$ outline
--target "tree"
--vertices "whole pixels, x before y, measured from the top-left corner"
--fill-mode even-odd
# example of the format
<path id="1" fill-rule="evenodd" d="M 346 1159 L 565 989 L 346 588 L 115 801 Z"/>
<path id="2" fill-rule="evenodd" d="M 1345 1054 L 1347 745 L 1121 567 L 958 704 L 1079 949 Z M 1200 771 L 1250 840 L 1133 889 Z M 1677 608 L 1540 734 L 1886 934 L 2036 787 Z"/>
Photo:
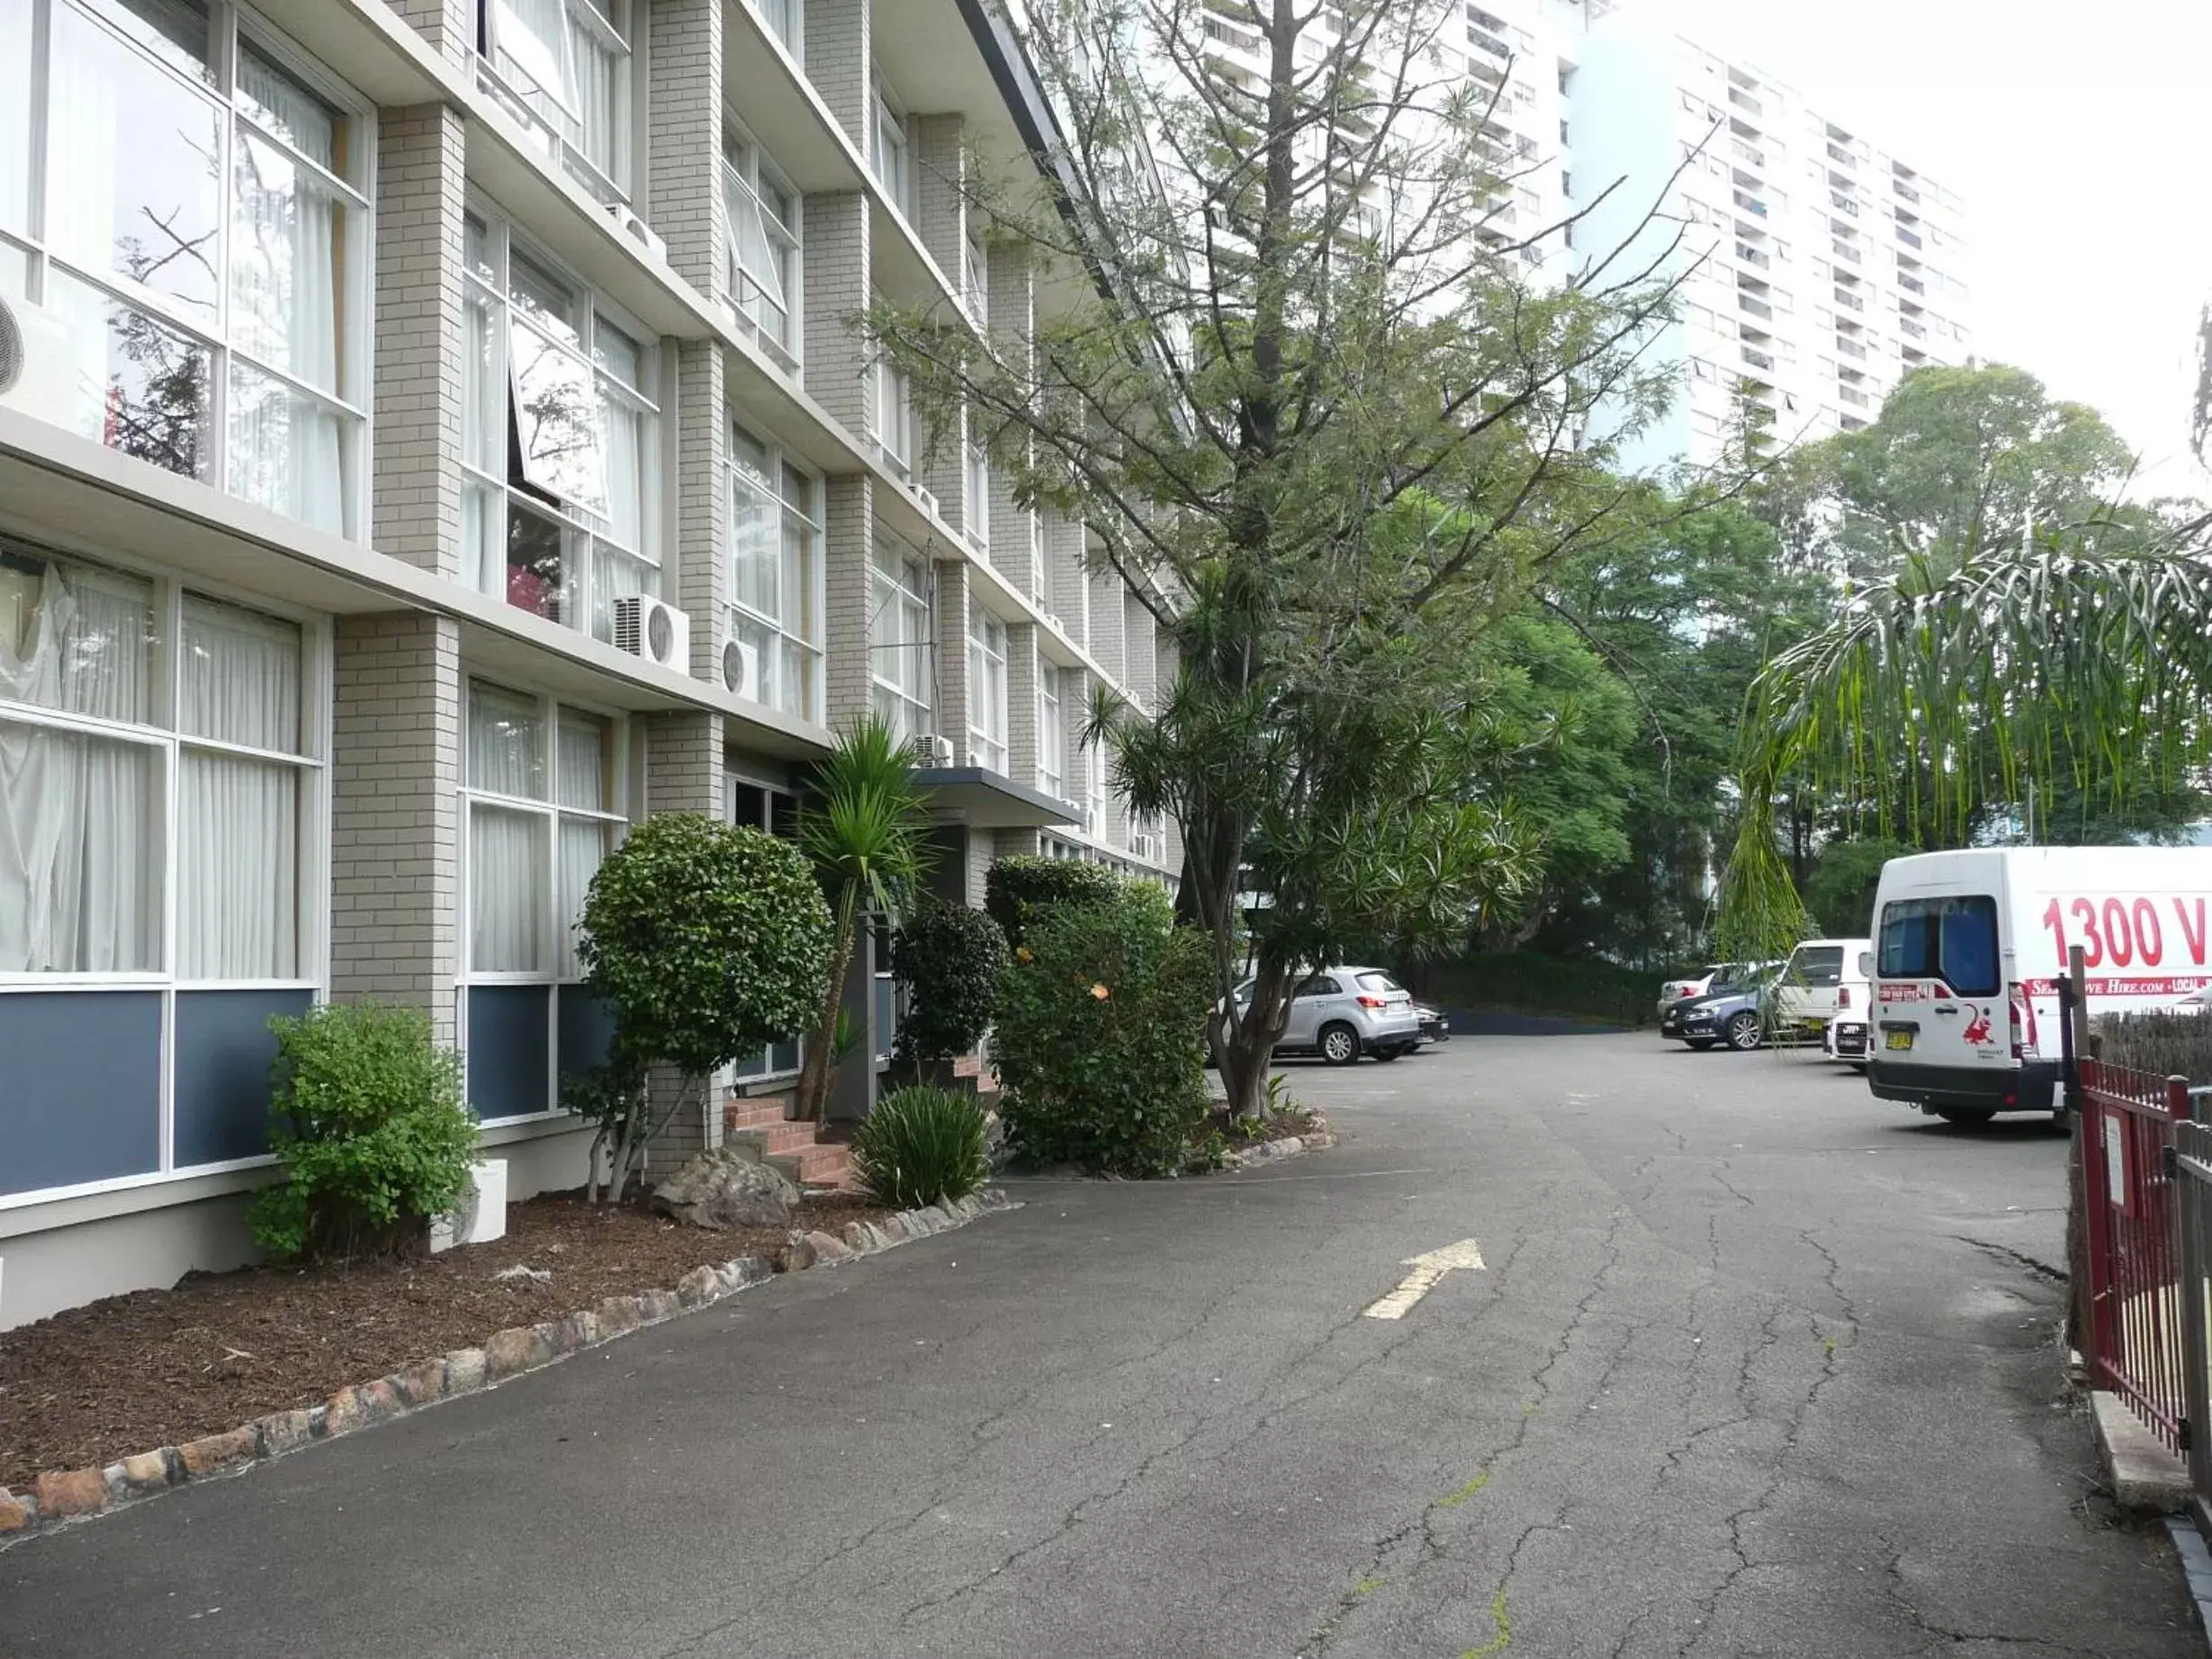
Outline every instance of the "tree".
<path id="1" fill-rule="evenodd" d="M 1835 839 L 1822 849 L 1805 883 L 1803 895 L 1813 927 L 1829 936 L 1867 937 L 1871 935 L 1874 906 L 1883 865 L 1892 858 L 1914 853 L 1921 849 L 1880 837 Z"/>
<path id="2" fill-rule="evenodd" d="M 917 1081 L 925 1063 L 948 1061 L 976 1048 L 990 1028 L 995 1009 L 997 984 L 1009 955 L 1005 935 L 993 916 L 962 905 L 927 901 L 913 910 L 897 928 L 892 942 L 892 973 L 907 998 L 894 1056 L 913 1070 Z"/>
<path id="3" fill-rule="evenodd" d="M 1173 814 L 1182 831 L 1184 911 L 1209 937 L 1222 1018 L 1208 1035 L 1236 1113 L 1253 1113 L 1299 974 L 1348 940 L 1459 941 L 1474 918 L 1514 901 L 1529 875 L 1528 846 L 1483 779 L 1502 728 L 1472 656 L 1484 632 L 1563 552 L 1614 534 L 1636 494 L 1607 472 L 1614 442 L 1638 430 L 1665 391 L 1640 349 L 1668 313 L 1669 290 L 1646 279 L 1650 257 L 1598 254 L 1575 266 L 1563 227 L 1515 224 L 1512 170 L 1472 83 L 1442 58 L 1461 13 L 1443 0 L 1035 0 L 1027 37 L 1060 128 L 1040 166 L 1052 199 L 985 184 L 970 193 L 1007 245 L 1041 261 L 1059 309 L 983 344 L 945 317 L 877 306 L 870 325 L 945 432 L 964 418 L 1014 477 L 1016 495 L 1086 523 L 1100 553 L 1152 608 L 1168 663 L 1155 722 L 1094 709 L 1091 740 L 1110 744 L 1116 785 L 1137 812 Z M 1205 46 L 1220 26 L 1256 40 L 1266 70 L 1230 73 Z M 1227 993 L 1244 971 L 1244 892 L 1268 894 L 1252 927 L 1257 987 L 1242 1010 Z"/>
<path id="4" fill-rule="evenodd" d="M 586 897 L 579 951 L 590 990 L 612 1013 L 615 1028 L 609 1061 L 589 1076 L 565 1081 L 571 1106 L 598 1119 L 591 1160 L 595 1176 L 601 1150 L 612 1145 L 611 1189 L 617 1197 L 655 1134 L 686 1107 L 704 1107 L 714 1072 L 798 1028 L 810 1018 L 832 955 L 829 910 L 805 856 L 782 839 L 692 813 L 655 815 L 635 828 L 594 874 Z M 678 1087 L 657 1116 L 646 1085 L 648 1067 L 667 1064 L 678 1073 Z"/>
<path id="5" fill-rule="evenodd" d="M 830 756 L 814 768 L 811 792 L 803 798 L 798 817 L 798 841 L 813 863 L 833 914 L 833 942 L 823 993 L 805 1055 L 797 1094 L 800 1116 L 819 1121 L 824 1116 L 836 1054 L 839 1025 L 859 925 L 868 915 L 896 919 L 927 866 L 927 803 L 915 784 L 909 750 L 880 717 L 871 713 L 856 721 L 839 739 Z"/>

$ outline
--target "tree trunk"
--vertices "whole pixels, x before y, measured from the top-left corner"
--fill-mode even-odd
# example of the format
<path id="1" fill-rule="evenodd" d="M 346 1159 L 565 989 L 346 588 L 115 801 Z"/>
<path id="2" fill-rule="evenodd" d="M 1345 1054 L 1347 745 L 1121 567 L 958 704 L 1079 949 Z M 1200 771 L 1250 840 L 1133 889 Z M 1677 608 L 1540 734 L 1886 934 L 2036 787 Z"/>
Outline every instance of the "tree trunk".
<path id="1" fill-rule="evenodd" d="M 837 941 L 823 1009 L 806 1047 L 798 1090 L 799 1115 L 802 1119 L 818 1123 L 825 1121 L 827 1091 L 835 1063 L 834 1050 L 837 1020 L 843 1000 L 847 978 L 856 943 L 857 903 L 850 893 L 841 900 L 837 919 Z"/>
<path id="2" fill-rule="evenodd" d="M 1217 1045 L 1217 1057 L 1231 1118 L 1258 1115 L 1263 1110 L 1273 1051 L 1287 1023 L 1288 1003 L 1284 992 L 1290 977 L 1283 966 L 1263 953 L 1255 977 L 1252 999 L 1241 1023 L 1231 1015 L 1222 1022 L 1227 1027 Z"/>

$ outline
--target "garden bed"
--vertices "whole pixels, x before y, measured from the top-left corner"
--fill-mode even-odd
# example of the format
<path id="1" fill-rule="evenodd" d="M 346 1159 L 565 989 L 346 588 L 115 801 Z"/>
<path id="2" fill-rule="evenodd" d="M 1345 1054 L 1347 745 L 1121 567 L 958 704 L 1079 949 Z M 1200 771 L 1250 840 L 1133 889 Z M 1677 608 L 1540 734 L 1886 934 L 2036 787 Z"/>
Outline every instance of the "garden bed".
<path id="1" fill-rule="evenodd" d="M 1209 1119 L 1208 1127 L 1221 1134 L 1226 1152 L 1239 1153 L 1267 1143 L 1290 1139 L 1310 1137 L 1326 1127 L 1320 1113 L 1310 1108 L 1294 1107 L 1234 1123 L 1223 1110 L 1217 1110 Z"/>
<path id="2" fill-rule="evenodd" d="M 589 1206 L 575 1195 L 544 1196 L 510 1206 L 506 1238 L 429 1257 L 308 1269 L 267 1266 L 188 1277 L 174 1287 L 109 1298 L 0 1334 L 0 1488 L 27 1486 L 40 1470 L 101 1467 L 130 1454 L 229 1430 L 265 1414 L 318 1405 L 337 1390 L 383 1376 L 445 1350 L 478 1344 L 497 1330 L 559 1318 L 610 1296 L 673 1287 L 691 1269 L 754 1253 L 783 1268 L 787 1229 L 709 1231 L 676 1224 L 639 1209 Z M 793 1207 L 792 1227 L 840 1233 L 846 1224 L 886 1214 L 853 1197 L 814 1197 Z M 498 1274 L 520 1265 L 549 1276 Z"/>

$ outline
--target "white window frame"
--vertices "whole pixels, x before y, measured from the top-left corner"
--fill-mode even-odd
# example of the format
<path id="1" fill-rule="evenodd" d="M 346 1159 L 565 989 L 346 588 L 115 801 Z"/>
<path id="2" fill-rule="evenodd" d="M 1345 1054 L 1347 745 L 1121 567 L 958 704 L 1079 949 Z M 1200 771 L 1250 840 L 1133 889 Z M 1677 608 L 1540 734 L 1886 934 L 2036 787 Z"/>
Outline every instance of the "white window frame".
<path id="1" fill-rule="evenodd" d="M 802 465 L 779 444 L 731 412 L 725 455 L 725 486 L 729 514 L 725 623 L 733 636 L 741 630 L 760 637 L 752 641 L 761 652 L 760 686 L 769 693 L 760 703 L 818 724 L 823 722 L 824 680 L 823 624 L 825 605 L 823 485 L 820 476 Z M 774 514 L 778 530 L 778 615 L 740 600 L 736 578 L 739 551 L 737 529 L 742 505 L 747 498 Z M 783 551 L 788 536 L 801 535 L 805 550 L 800 593 L 784 592 Z M 739 460 L 741 439 L 761 447 L 771 485 L 755 477 Z M 787 668 L 796 662 L 805 684 L 801 707 L 787 707 L 783 695 Z"/>
<path id="2" fill-rule="evenodd" d="M 200 97 L 220 120 L 216 170 L 219 260 L 212 318 L 112 270 L 96 268 L 49 246 L 46 198 L 51 186 L 42 165 L 31 181 L 27 222 L 14 228 L 0 223 L 0 296 L 47 309 L 52 272 L 143 315 L 210 355 L 201 473 L 175 473 L 231 495 L 229 388 L 235 363 L 338 417 L 342 424 L 342 538 L 358 543 L 367 541 L 373 431 L 371 348 L 377 112 L 374 105 L 251 12 L 227 0 L 209 0 L 208 78 L 195 77 L 139 44 L 111 22 L 94 0 L 30 0 L 34 55 L 30 69 L 31 157 L 42 163 L 57 149 L 55 136 L 37 125 L 50 103 L 40 91 L 50 76 L 54 9 L 66 7 L 175 85 Z M 349 218 L 343 240 L 337 385 L 317 387 L 232 344 L 229 299 L 232 273 L 229 254 L 236 193 L 234 157 L 246 135 L 273 148 L 341 201 Z M 342 176 L 309 158 L 240 103 L 235 85 L 240 40 L 328 103 L 349 123 L 350 176 Z M 16 295 L 8 270 L 18 256 L 24 265 L 26 291 Z"/>
<path id="3" fill-rule="evenodd" d="M 1010 769 L 1008 740 L 1008 637 L 1004 623 L 979 605 L 971 611 L 968 642 L 967 726 L 971 763 L 1004 776 Z"/>
<path id="4" fill-rule="evenodd" d="M 740 326 L 787 373 L 796 375 L 803 363 L 804 202 L 802 194 L 744 124 L 725 112 L 721 204 L 727 246 L 722 291 L 739 317 Z M 771 257 L 779 268 L 772 273 L 757 272 L 746 262 L 737 217 L 749 211 L 757 217 Z M 781 327 L 774 327 L 763 275 L 778 279 L 783 292 Z M 777 196 L 788 205 L 781 216 L 769 204 Z"/>
<path id="5" fill-rule="evenodd" d="M 480 1126 L 541 1121 L 565 1115 L 559 1099 L 559 992 L 585 983 L 583 974 L 564 973 L 564 942 L 574 933 L 581 915 L 563 918 L 561 894 L 560 826 L 563 820 L 599 823 L 614 830 L 612 851 L 622 844 L 631 825 L 627 812 L 631 757 L 630 722 L 619 711 L 517 685 L 511 680 L 464 669 L 458 764 L 460 874 L 454 929 L 456 941 L 455 1027 L 465 1063 L 469 991 L 474 986 L 543 986 L 547 988 L 548 1103 L 543 1111 L 479 1119 Z M 508 814 L 526 814 L 544 820 L 548 838 L 540 919 L 547 923 L 548 964 L 535 970 L 475 970 L 472 959 L 474 948 L 472 887 L 476 878 L 472 815 L 479 803 Z M 532 703 L 538 708 L 545 792 L 542 798 L 502 794 L 470 784 L 469 701 L 479 685 L 504 695 Z M 563 709 L 605 721 L 610 727 L 610 752 L 605 759 L 608 794 L 615 805 L 597 811 L 560 804 L 558 726 Z"/>
<path id="6" fill-rule="evenodd" d="M 990 319 L 988 275 L 989 268 L 988 249 L 976 227 L 970 225 L 964 235 L 962 248 L 962 280 L 964 299 L 972 320 L 979 329 L 987 327 Z"/>
<path id="7" fill-rule="evenodd" d="M 479 83 L 530 130 L 546 154 L 598 200 L 610 206 L 627 202 L 632 172 L 631 130 L 636 62 L 629 27 L 634 0 L 608 0 L 605 9 L 589 0 L 562 0 L 564 31 L 557 48 L 564 61 L 540 67 L 557 76 L 574 75 L 572 35 L 586 31 L 613 51 L 618 60 L 612 106 L 608 113 L 610 148 L 603 162 L 587 152 L 581 112 L 571 107 L 562 87 L 545 87 L 522 58 L 535 55 L 535 40 L 500 18 L 507 7 L 499 0 L 475 0 L 483 49 L 477 59 Z M 507 37 L 511 27 L 519 38 Z"/>
<path id="8" fill-rule="evenodd" d="M 909 376 L 888 352 L 879 354 L 874 364 L 872 424 L 881 455 L 886 466 L 902 480 L 910 479 L 914 457 L 914 426 Z"/>
<path id="9" fill-rule="evenodd" d="M 1037 787 L 1057 799 L 1065 799 L 1066 770 L 1065 765 L 1066 741 L 1059 668 L 1039 653 L 1037 668 Z"/>
<path id="10" fill-rule="evenodd" d="M 753 8 L 769 33 L 780 42 L 796 63 L 804 64 L 804 0 L 751 0 Z"/>
<path id="11" fill-rule="evenodd" d="M 878 184 L 900 215 L 911 222 L 914 216 L 914 176 L 912 134 L 905 111 L 878 64 L 873 68 L 869 150 L 870 168 Z"/>
<path id="12" fill-rule="evenodd" d="M 934 732 L 933 686 L 934 630 L 930 563 L 904 545 L 887 537 L 879 537 L 871 561 L 868 634 L 872 707 L 907 740 Z M 894 670 L 911 662 L 911 688 Z M 886 624 L 895 619 L 897 639 L 885 639 Z"/>
<path id="13" fill-rule="evenodd" d="M 110 972 L 0 973 L 0 994 L 132 990 L 159 993 L 157 1165 L 153 1170 L 0 1196 L 0 1213 L 75 1197 L 136 1189 L 182 1179 L 273 1165 L 273 1153 L 187 1166 L 175 1161 L 176 994 L 197 991 L 306 990 L 316 1005 L 328 1000 L 331 914 L 328 758 L 331 751 L 331 633 L 327 617 L 195 577 L 188 579 L 149 561 L 116 555 L 103 547 L 88 554 L 69 544 L 34 543 L 4 536 L 0 550 L 115 573 L 151 583 L 154 619 L 152 705 L 147 723 L 121 722 L 0 698 L 0 720 L 133 744 L 163 755 L 157 856 L 159 861 L 158 959 L 152 969 Z M 179 974 L 177 888 L 180 865 L 182 758 L 187 752 L 225 754 L 294 767 L 300 776 L 295 872 L 295 977 L 237 980 L 185 979 Z M 188 594 L 296 624 L 301 632 L 299 752 L 273 751 L 184 733 L 176 719 L 182 698 L 184 603 Z"/>
<path id="14" fill-rule="evenodd" d="M 990 543 L 991 507 L 990 503 L 991 469 L 988 447 L 982 440 L 970 436 L 964 447 L 964 500 L 963 534 L 971 545 L 986 552 Z"/>
<path id="15" fill-rule="evenodd" d="M 553 525 L 561 538 L 561 577 L 550 619 L 611 642 L 612 596 L 607 599 L 607 632 L 592 627 L 600 607 L 595 552 L 600 549 L 639 568 L 639 592 L 662 597 L 667 581 L 661 532 L 661 346 L 657 336 L 523 236 L 494 202 L 471 195 L 465 211 L 483 229 L 483 256 L 489 277 L 464 260 L 464 315 L 472 304 L 484 307 L 490 330 L 490 362 L 483 372 L 493 401 L 500 403 L 498 434 L 478 435 L 497 452 L 497 472 L 490 455 L 478 453 L 478 439 L 464 429 L 462 448 L 463 552 L 472 532 L 481 537 L 475 570 L 463 569 L 462 580 L 478 590 L 514 603 L 507 560 L 513 516 L 519 511 Z M 634 545 L 622 539 L 613 518 L 588 503 L 548 497 L 551 491 L 508 482 L 509 407 L 519 399 L 513 342 L 517 311 L 513 260 L 517 254 L 569 289 L 574 309 L 568 319 L 577 343 L 555 340 L 526 318 L 522 322 L 572 371 L 590 377 L 596 414 L 608 405 L 643 420 L 638 444 L 639 525 Z M 596 342 L 603 326 L 638 347 L 639 383 L 632 386 L 597 361 Z M 464 322 L 463 379 L 472 373 Z"/>

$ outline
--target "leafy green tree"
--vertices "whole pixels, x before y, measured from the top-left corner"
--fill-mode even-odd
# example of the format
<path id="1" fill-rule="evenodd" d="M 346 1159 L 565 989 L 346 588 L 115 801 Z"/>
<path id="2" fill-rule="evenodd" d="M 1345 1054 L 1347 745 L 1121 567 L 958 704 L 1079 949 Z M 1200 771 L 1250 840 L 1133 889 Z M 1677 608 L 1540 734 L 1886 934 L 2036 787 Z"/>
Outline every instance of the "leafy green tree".
<path id="1" fill-rule="evenodd" d="M 1562 552 L 1614 533 L 1635 496 L 1608 473 L 1614 442 L 1638 429 L 1667 389 L 1641 350 L 1672 303 L 1647 257 L 1569 252 L 1562 228 L 1517 224 L 1486 112 L 1496 94 L 1452 69 L 1435 49 L 1460 27 L 1448 0 L 1032 0 L 1026 41 L 1061 121 L 1045 173 L 1074 187 L 1053 201 L 988 183 L 972 193 L 1003 242 L 1040 260 L 1050 306 L 1026 335 L 996 325 L 986 345 L 941 315 L 878 306 L 872 327 L 944 432 L 965 410 L 1018 494 L 1084 522 L 1103 560 L 1154 607 L 1165 663 L 1157 721 L 1142 726 L 1096 709 L 1092 736 L 1112 746 L 1115 785 L 1138 812 L 1173 814 L 1183 832 L 1183 903 L 1210 941 L 1221 1022 L 1209 1035 L 1236 1113 L 1253 1115 L 1299 975 L 1346 939 L 1461 940 L 1471 918 L 1517 901 L 1532 873 L 1528 845 L 1484 780 L 1504 726 L 1471 660 L 1483 633 Z M 1196 45 L 1224 22 L 1258 41 L 1264 70 L 1232 74 Z M 1269 895 L 1252 927 L 1257 989 L 1241 1011 L 1227 994 L 1245 968 L 1245 892 Z"/>
<path id="2" fill-rule="evenodd" d="M 612 1148 L 611 1190 L 618 1198 L 655 1134 L 679 1111 L 705 1109 L 712 1075 L 735 1059 L 802 1027 L 812 1016 L 831 962 L 832 933 L 829 909 L 805 856 L 784 840 L 694 813 L 658 813 L 635 828 L 595 874 L 587 893 L 579 950 L 589 988 L 610 1009 L 615 1027 L 610 1060 L 598 1072 L 566 1082 L 569 1104 L 598 1120 L 592 1157 L 595 1181 L 600 1152 Z M 657 1113 L 646 1083 L 650 1066 L 673 1068 L 679 1085 Z"/>
<path id="3" fill-rule="evenodd" d="M 801 1116 L 819 1121 L 824 1116 L 838 1050 L 839 1020 L 859 924 L 868 915 L 897 919 L 928 867 L 927 803 L 915 782 L 909 750 L 880 717 L 871 713 L 855 722 L 839 739 L 830 756 L 814 768 L 811 792 L 801 801 L 797 836 L 828 894 L 833 918 L 833 941 L 823 995 L 803 1062 L 796 1098 Z"/>
<path id="4" fill-rule="evenodd" d="M 1873 910 L 1882 867 L 1889 859 L 1919 852 L 1920 848 L 1882 838 L 1834 839 L 1822 848 L 1804 884 L 1803 897 L 1812 928 L 1831 937 L 1870 937 L 1872 928 Z"/>
<path id="5" fill-rule="evenodd" d="M 925 1063 L 947 1061 L 975 1049 L 989 1029 L 994 1014 L 997 985 L 1009 955 L 1006 938 L 997 921 L 987 913 L 959 905 L 925 900 L 901 922 L 892 939 L 891 971 L 907 998 L 895 1047 L 895 1058 L 917 1072 Z"/>

